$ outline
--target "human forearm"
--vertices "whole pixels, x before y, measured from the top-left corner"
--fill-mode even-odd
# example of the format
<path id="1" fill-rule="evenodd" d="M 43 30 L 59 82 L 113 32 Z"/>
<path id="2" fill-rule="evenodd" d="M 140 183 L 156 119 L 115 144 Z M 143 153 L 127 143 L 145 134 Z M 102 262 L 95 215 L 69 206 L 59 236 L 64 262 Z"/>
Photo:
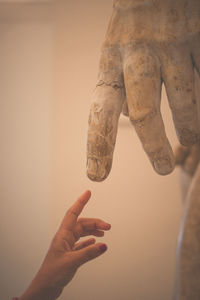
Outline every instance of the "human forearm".
<path id="1" fill-rule="evenodd" d="M 19 300 L 54 300 L 58 298 L 62 292 L 63 288 L 46 286 L 41 282 L 43 281 L 36 277 L 31 283 L 27 290 L 24 292 L 22 296 L 17 299 Z"/>

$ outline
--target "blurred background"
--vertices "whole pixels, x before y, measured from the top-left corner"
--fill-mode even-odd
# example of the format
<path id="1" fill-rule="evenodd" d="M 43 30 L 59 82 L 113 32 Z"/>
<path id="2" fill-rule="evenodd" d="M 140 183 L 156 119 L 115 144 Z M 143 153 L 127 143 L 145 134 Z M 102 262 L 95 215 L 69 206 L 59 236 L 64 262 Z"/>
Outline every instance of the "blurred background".
<path id="1" fill-rule="evenodd" d="M 91 182 L 86 176 L 86 146 L 87 124 L 92 92 L 96 83 L 101 45 L 103 41 L 112 7 L 112 0 L 18 1 L 7 1 L 0 1 L 0 133 L 1 140 L 0 157 L 1 236 L 0 259 L 1 278 L 0 282 L 1 298 L 6 300 L 22 294 L 38 269 L 49 246 L 50 241 L 66 211 L 79 195 L 87 189 L 91 189 L 92 197 L 82 215 L 101 218 L 111 223 L 112 228 L 102 240 L 109 246 L 106 254 L 82 267 L 59 299 L 122 300 L 153 300 L 157 299 L 168 300 L 172 298 L 174 280 L 176 245 L 182 209 L 179 185 L 179 173 L 176 169 L 173 174 L 163 177 L 155 174 L 128 119 L 120 117 L 119 127 L 112 170 L 108 179 L 101 183 Z M 164 88 L 162 98 L 162 110 L 167 133 L 173 148 L 177 143 Z"/>

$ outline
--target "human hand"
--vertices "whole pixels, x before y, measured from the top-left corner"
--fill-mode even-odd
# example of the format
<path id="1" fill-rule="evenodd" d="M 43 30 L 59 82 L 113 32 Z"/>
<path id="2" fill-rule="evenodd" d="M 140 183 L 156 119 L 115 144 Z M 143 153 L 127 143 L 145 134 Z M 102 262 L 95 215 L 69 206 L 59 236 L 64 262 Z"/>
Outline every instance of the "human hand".
<path id="1" fill-rule="evenodd" d="M 42 265 L 39 271 L 24 295 L 19 298 L 19 300 L 53 300 L 58 298 L 62 292 L 63 288 L 68 284 L 75 274 L 78 268 L 83 264 L 97 257 L 106 251 L 107 247 L 105 244 L 99 243 L 95 243 L 95 239 L 91 238 L 81 242 L 77 242 L 79 238 L 91 235 L 98 237 L 104 236 L 104 231 L 110 229 L 110 225 L 102 220 L 93 218 L 78 218 L 84 207 L 87 203 L 91 195 L 91 191 L 86 191 L 72 206 L 67 212 L 52 242 Z"/>
<path id="2" fill-rule="evenodd" d="M 186 1 L 180 0 L 114 0 L 113 11 L 103 46 L 100 61 L 98 80 L 94 93 L 89 118 L 87 149 L 87 174 L 90 179 L 96 181 L 102 181 L 107 177 L 111 169 L 119 116 L 122 110 L 128 115 L 156 172 L 162 175 L 170 173 L 174 168 L 174 155 L 166 135 L 160 109 L 161 91 L 162 83 L 164 83 L 176 130 L 180 143 L 187 146 L 197 143 L 200 139 L 197 111 L 197 106 L 194 89 L 194 67 L 200 74 L 200 0 L 194 0 Z"/>

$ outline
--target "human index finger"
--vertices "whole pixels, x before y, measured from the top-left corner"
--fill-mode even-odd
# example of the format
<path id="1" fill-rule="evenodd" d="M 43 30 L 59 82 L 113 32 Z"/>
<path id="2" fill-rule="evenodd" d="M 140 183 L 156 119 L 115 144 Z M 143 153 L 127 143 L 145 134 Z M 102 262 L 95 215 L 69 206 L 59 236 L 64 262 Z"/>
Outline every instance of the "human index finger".
<path id="1" fill-rule="evenodd" d="M 61 228 L 69 230 L 72 230 L 76 223 L 78 217 L 89 200 L 91 196 L 91 193 L 88 189 L 86 192 L 81 195 L 78 199 L 68 210 L 61 224 Z"/>

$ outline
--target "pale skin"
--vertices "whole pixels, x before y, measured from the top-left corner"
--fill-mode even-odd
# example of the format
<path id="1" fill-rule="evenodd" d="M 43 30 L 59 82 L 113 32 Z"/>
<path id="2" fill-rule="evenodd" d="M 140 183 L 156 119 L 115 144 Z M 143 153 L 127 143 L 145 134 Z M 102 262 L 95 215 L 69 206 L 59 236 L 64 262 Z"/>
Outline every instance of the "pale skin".
<path id="1" fill-rule="evenodd" d="M 165 175 L 173 171 L 175 164 L 174 154 L 167 138 L 160 110 L 161 92 L 162 84 L 165 85 L 169 104 L 178 138 L 182 145 L 189 146 L 200 141 L 200 136 L 197 109 L 197 103 L 195 95 L 194 70 L 200 75 L 200 0 L 114 0 L 112 14 L 101 53 L 98 78 L 92 101 L 89 119 L 87 149 L 87 176 L 94 181 L 101 181 L 105 179 L 111 170 L 119 117 L 122 112 L 129 117 L 135 129 L 143 147 L 154 169 L 158 174 Z"/>
<path id="2" fill-rule="evenodd" d="M 102 254 L 107 250 L 107 245 L 103 243 L 97 243 L 93 237 L 80 242 L 77 241 L 82 237 L 91 236 L 104 237 L 104 231 L 108 231 L 111 227 L 110 224 L 100 219 L 94 218 L 78 218 L 84 207 L 90 199 L 91 193 L 90 191 L 86 191 L 71 207 L 67 212 L 52 242 L 42 265 L 35 277 L 26 291 L 18 300 L 55 300 L 60 296 L 64 288 L 72 279 L 80 266 L 89 261 L 96 258 Z"/>

